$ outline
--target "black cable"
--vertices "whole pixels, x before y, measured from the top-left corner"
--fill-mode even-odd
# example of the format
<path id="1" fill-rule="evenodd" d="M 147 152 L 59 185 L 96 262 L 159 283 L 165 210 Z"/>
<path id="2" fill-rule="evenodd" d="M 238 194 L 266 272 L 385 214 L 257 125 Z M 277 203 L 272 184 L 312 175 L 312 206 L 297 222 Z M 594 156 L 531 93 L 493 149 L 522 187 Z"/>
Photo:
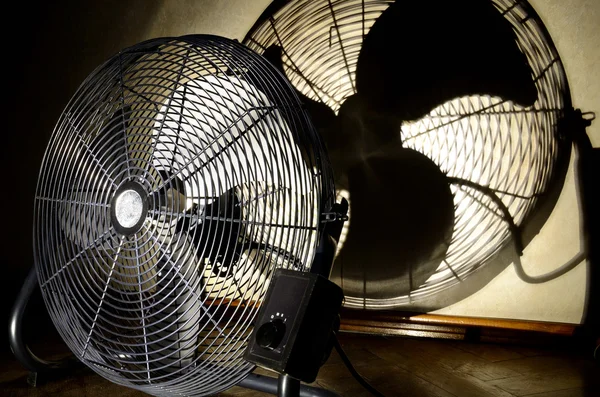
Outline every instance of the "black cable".
<path id="1" fill-rule="evenodd" d="M 363 378 L 356 370 L 353 366 L 348 357 L 342 348 L 337 337 L 337 333 L 334 333 L 334 346 L 337 352 L 345 365 L 354 378 L 368 391 L 373 395 L 377 397 L 386 397 L 376 389 Z"/>
<path id="2" fill-rule="evenodd" d="M 516 225 L 512 216 L 508 208 L 500 198 L 496 194 L 493 189 L 462 178 L 452 177 L 446 177 L 451 184 L 466 186 L 479 191 L 485 194 L 496 204 L 503 214 L 503 218 L 508 224 L 509 230 L 513 238 L 516 250 L 519 256 L 523 256 L 523 242 L 520 228 Z"/>

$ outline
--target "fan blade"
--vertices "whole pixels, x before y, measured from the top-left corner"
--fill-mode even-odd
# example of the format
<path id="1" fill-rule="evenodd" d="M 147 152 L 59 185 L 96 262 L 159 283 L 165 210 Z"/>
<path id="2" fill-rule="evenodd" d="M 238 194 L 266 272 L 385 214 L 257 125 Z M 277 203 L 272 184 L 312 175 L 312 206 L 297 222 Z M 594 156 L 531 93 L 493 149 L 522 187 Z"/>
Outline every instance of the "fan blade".
<path id="1" fill-rule="evenodd" d="M 69 160 L 75 162 L 82 159 L 91 159 L 77 165 L 77 173 L 67 188 L 66 197 L 61 202 L 59 213 L 61 227 L 67 237 L 81 247 L 87 246 L 107 231 L 110 225 L 110 216 L 107 207 L 98 202 L 103 195 L 104 183 L 108 177 L 115 180 L 119 175 L 123 175 L 127 160 L 126 148 L 124 144 L 126 120 L 125 116 L 129 111 L 129 107 L 126 106 L 115 111 L 107 122 L 99 127 L 92 126 L 88 128 L 98 128 L 98 132 L 87 145 L 89 149 L 89 154 L 84 151 Z"/>
<path id="2" fill-rule="evenodd" d="M 235 76 L 235 70 L 230 70 L 226 76 L 211 76 L 205 79 L 192 80 L 173 91 L 171 102 L 165 103 L 155 121 L 154 136 L 155 154 L 152 159 L 152 165 L 161 180 L 152 196 L 166 205 L 154 206 L 153 214 L 157 221 L 170 219 L 176 222 L 173 232 L 188 237 L 195 249 L 198 261 L 209 270 L 202 274 L 213 282 L 239 282 L 239 271 L 258 275 L 273 267 L 259 264 L 272 256 L 286 264 L 298 262 L 290 253 L 296 240 L 285 237 L 293 231 L 302 231 L 304 239 L 316 237 L 316 230 L 309 236 L 303 228 L 313 224 L 318 214 L 309 219 L 298 220 L 294 213 L 280 223 L 276 218 L 281 200 L 286 199 L 288 204 L 296 200 L 304 200 L 303 208 L 318 208 L 318 202 L 305 202 L 311 195 L 303 181 L 312 174 L 311 164 L 315 164 L 302 149 L 310 146 L 295 139 L 302 138 L 291 133 L 288 124 L 296 121 L 287 117 L 298 109 L 274 109 L 268 106 L 279 101 L 263 93 L 273 91 L 264 86 L 265 80 L 251 79 L 253 75 L 248 72 L 243 80 Z M 303 156 L 305 163 L 286 177 L 287 162 Z M 181 110 L 178 117 L 167 117 L 169 104 Z M 228 293 L 240 289 L 245 295 L 245 289 L 233 284 Z M 265 253 L 257 256 L 250 252 L 260 250 Z M 258 135 L 263 130 L 271 131 L 266 136 Z"/>
<path id="3" fill-rule="evenodd" d="M 335 118 L 335 113 L 326 105 L 321 102 L 313 100 L 294 88 L 295 91 L 301 101 L 305 106 L 307 111 L 310 115 L 313 123 L 317 129 L 322 135 L 332 124 Z M 288 79 L 283 66 L 283 61 L 282 57 L 283 53 L 283 49 L 276 45 L 272 45 L 267 48 L 263 54 L 263 57 L 269 61 L 275 68 L 279 70 L 289 83 L 291 87 L 294 87 Z"/>
<path id="4" fill-rule="evenodd" d="M 125 105 L 116 110 L 112 115 L 108 123 L 102 127 L 102 131 L 97 138 L 107 142 L 102 144 L 98 149 L 99 158 L 106 158 L 106 163 L 110 166 L 113 179 L 120 175 L 124 175 L 125 170 L 129 167 L 127 153 L 128 148 L 127 143 L 127 138 L 129 123 L 129 116 L 131 113 L 131 106 Z"/>
<path id="5" fill-rule="evenodd" d="M 311 173 L 308 163 L 284 181 L 282 172 L 269 172 L 270 167 L 276 170 L 285 169 L 286 162 L 302 155 L 302 148 L 308 146 L 296 144 L 287 123 L 280 121 L 286 119 L 286 109 L 275 109 L 270 106 L 273 102 L 260 89 L 260 85 L 233 77 L 211 77 L 204 79 L 194 80 L 178 88 L 173 95 L 177 108 L 183 106 L 181 122 L 175 117 L 164 117 L 169 112 L 167 103 L 162 107 L 156 119 L 153 135 L 155 150 L 161 155 L 153 155 L 152 166 L 156 171 L 165 171 L 180 178 L 185 187 L 185 194 L 193 202 L 201 206 L 208 204 L 232 188 L 251 180 L 265 181 L 270 184 L 286 186 L 300 191 L 305 187 L 293 182 Z M 268 130 L 272 132 L 258 140 L 257 131 Z M 282 150 L 272 151 L 276 146 Z M 174 183 L 169 176 L 166 181 Z"/>
<path id="6" fill-rule="evenodd" d="M 199 270 L 199 265 L 193 253 L 193 249 L 187 238 L 174 238 L 168 245 L 170 249 L 164 253 L 157 265 L 163 269 L 157 276 L 156 292 L 153 299 L 158 303 L 151 309 L 154 314 L 152 322 L 148 327 L 147 338 L 150 359 L 155 360 L 152 367 L 168 372 L 173 372 L 190 366 L 196 356 L 196 349 L 201 325 L 201 318 L 211 314 L 202 310 L 202 283 Z M 209 319 L 202 323 L 210 323 Z"/>
<path id="7" fill-rule="evenodd" d="M 497 96 L 524 106 L 531 106 L 537 100 L 537 92 L 530 68 L 524 55 L 516 44 L 516 36 L 510 25 L 490 1 L 472 0 L 448 1 L 422 0 L 418 1 L 397 1 L 382 13 L 365 38 L 357 63 L 356 74 L 357 91 L 369 104 L 405 120 L 416 120 L 426 115 L 434 108 L 453 98 L 475 94 Z M 429 38 L 436 38 L 434 43 Z"/>

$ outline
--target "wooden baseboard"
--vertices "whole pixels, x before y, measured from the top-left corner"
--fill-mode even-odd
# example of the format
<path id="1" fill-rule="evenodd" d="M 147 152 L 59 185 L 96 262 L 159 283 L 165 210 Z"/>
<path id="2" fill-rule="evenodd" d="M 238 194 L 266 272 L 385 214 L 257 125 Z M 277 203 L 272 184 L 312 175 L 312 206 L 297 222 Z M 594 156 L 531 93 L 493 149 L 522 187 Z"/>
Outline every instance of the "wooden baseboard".
<path id="1" fill-rule="evenodd" d="M 383 311 L 360 311 L 343 309 L 340 331 L 376 334 L 463 340 L 487 342 L 541 344 L 554 343 L 561 340 L 567 340 L 574 336 L 579 326 L 571 324 L 516 320 L 470 317 Z"/>

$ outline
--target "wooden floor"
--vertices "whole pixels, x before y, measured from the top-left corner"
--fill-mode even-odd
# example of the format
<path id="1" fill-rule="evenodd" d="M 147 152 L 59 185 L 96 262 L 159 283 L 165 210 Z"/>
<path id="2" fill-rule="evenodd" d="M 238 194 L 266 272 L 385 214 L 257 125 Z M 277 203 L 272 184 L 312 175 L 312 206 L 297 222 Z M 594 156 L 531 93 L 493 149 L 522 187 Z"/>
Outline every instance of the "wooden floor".
<path id="1" fill-rule="evenodd" d="M 359 372 L 388 397 L 396 396 L 475 397 L 509 397 L 518 396 L 541 397 L 561 397 L 600 396 L 600 368 L 593 361 L 565 348 L 538 348 L 515 346 L 467 343 L 460 341 L 445 341 L 426 339 L 412 339 L 346 334 L 340 336 L 344 348 Z M 145 394 L 114 385 L 86 369 L 67 375 L 36 388 L 29 388 L 26 383 L 26 374 L 12 358 L 7 355 L 0 364 L 0 396 L 86 396 L 133 397 Z M 335 351 L 321 370 L 316 385 L 326 388 L 343 396 L 370 396 L 351 376 L 342 363 Z M 219 395 L 243 397 L 268 395 L 235 387 Z"/>

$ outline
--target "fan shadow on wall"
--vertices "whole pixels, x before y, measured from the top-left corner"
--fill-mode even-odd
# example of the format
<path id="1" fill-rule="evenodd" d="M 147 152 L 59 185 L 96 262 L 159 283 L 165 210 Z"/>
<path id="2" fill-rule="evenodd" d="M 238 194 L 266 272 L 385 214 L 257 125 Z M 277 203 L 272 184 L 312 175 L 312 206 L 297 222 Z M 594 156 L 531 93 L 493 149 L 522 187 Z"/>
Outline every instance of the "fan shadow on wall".
<path id="1" fill-rule="evenodd" d="M 564 73 L 556 60 L 546 65 L 545 55 L 523 45 L 527 42 L 514 27 L 513 6 L 470 0 L 457 2 L 399 1 L 392 3 L 375 18 L 369 2 L 346 1 L 311 3 L 312 20 L 301 14 L 301 1 L 296 1 L 256 25 L 245 39 L 248 45 L 262 52 L 294 85 L 328 147 L 336 178 L 336 187 L 350 200 L 350 220 L 333 276 L 345 289 L 347 307 L 388 308 L 412 303 L 449 287 L 448 277 L 457 285 L 497 254 L 514 236 L 518 253 L 545 221 L 531 219 L 532 209 L 544 220 L 554 204 L 552 184 L 560 187 L 568 154 L 552 136 L 564 97 L 552 102 L 547 85 L 555 83 L 559 92 L 567 82 L 545 82 L 547 71 L 558 74 Z M 317 20 L 326 18 L 328 12 L 330 21 L 329 50 L 323 50 Z M 310 47 L 295 35 L 302 23 L 306 23 L 306 36 L 312 40 Z M 539 150 L 530 141 L 538 138 L 548 151 Z M 541 209 L 539 197 L 547 196 L 552 203 Z M 480 286 L 461 293 L 463 297 L 475 292 Z M 418 306 L 427 309 L 444 306 L 438 304 Z M 527 169 L 533 163 L 539 163 L 536 169 Z M 512 143 L 522 138 L 529 143 Z"/>

